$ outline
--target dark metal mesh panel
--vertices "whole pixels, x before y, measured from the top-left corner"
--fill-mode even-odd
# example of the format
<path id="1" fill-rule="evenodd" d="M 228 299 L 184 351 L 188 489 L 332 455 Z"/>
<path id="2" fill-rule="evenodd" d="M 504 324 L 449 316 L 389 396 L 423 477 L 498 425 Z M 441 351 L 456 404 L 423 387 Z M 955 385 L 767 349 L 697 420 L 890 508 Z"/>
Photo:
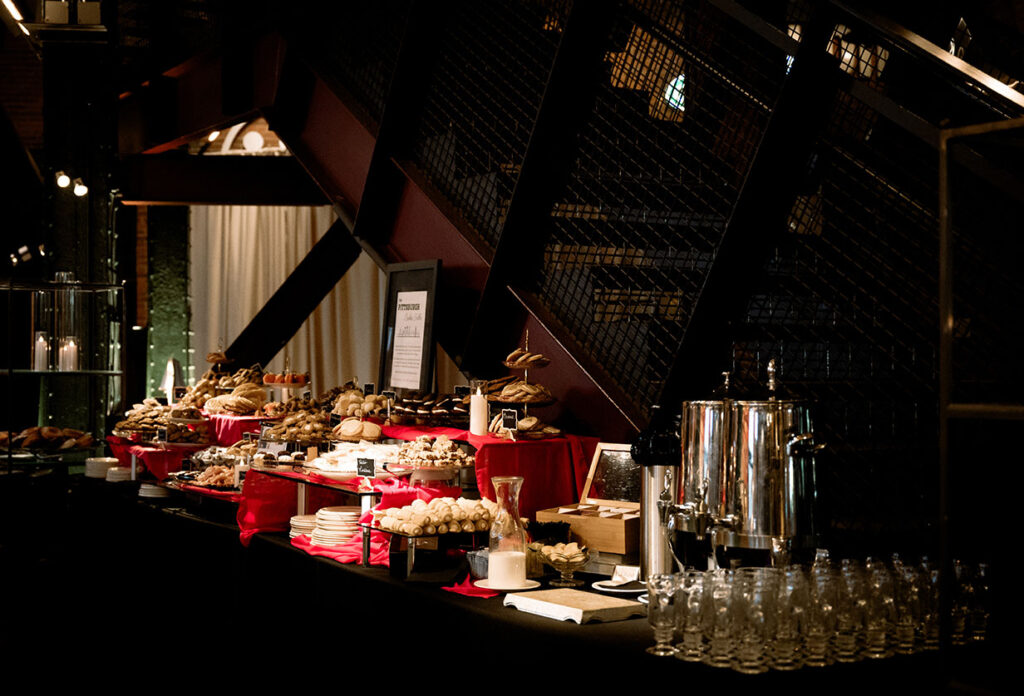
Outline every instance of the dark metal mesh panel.
<path id="1" fill-rule="evenodd" d="M 536 282 L 536 293 L 642 409 L 657 401 L 696 300 L 785 75 L 785 56 L 706 2 L 638 2 L 622 9 L 614 30 L 614 46 L 606 56 L 607 81 L 599 87 L 595 108 L 582 129 L 580 149 L 569 184 L 552 211 L 553 232 L 547 246 L 543 270 Z"/>
<path id="2" fill-rule="evenodd" d="M 368 126 L 375 132 L 379 126 L 412 0 L 376 0 L 368 3 L 324 3 L 318 10 L 317 24 L 314 30 L 317 39 L 308 43 L 309 47 L 315 50 L 324 62 L 325 72 L 338 82 L 365 112 L 369 119 Z"/>
<path id="3" fill-rule="evenodd" d="M 485 243 L 494 248 L 527 145 L 568 10 L 568 1 L 520 2 L 512 0 L 463 1 L 438 40 L 443 49 L 433 72 L 416 138 L 415 157 L 417 165 L 475 229 Z"/>
<path id="4" fill-rule="evenodd" d="M 884 533 L 892 543 L 929 543 L 937 519 L 938 357 L 938 157 L 935 148 L 892 124 L 868 105 L 842 91 L 834 101 L 828 126 L 808 163 L 806 181 L 791 210 L 784 240 L 765 267 L 764 280 L 751 298 L 743 325 L 737 330 L 733 351 L 734 371 L 742 384 L 762 381 L 767 360 L 777 359 L 781 378 L 791 396 L 816 400 L 816 432 L 829 446 L 822 479 L 834 532 L 855 532 L 853 538 L 871 540 Z M 974 177 L 956 193 L 957 398 L 997 392 L 996 365 L 1010 356 L 1008 342 L 1021 332 L 1005 320 L 1021 313 L 1020 253 L 1012 260 L 994 258 L 991 233 L 978 234 L 992 217 L 1009 214 L 1010 207 L 995 202 L 992 187 Z M 904 52 L 881 37 L 851 22 L 838 25 L 829 47 L 841 69 L 933 124 L 955 125 L 999 118 L 1006 109 L 935 65 Z M 1020 385 L 1020 367 L 1012 366 L 1009 382 Z"/>

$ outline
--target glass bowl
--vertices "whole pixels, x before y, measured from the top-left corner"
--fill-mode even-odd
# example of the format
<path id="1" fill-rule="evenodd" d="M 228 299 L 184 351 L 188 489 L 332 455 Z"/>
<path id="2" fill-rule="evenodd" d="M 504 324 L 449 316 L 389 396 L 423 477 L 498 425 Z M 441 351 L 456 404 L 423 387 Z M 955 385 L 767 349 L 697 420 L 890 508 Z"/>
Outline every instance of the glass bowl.
<path id="1" fill-rule="evenodd" d="M 573 578 L 573 574 L 584 567 L 590 559 L 589 549 L 584 546 L 565 554 L 556 548 L 549 551 L 547 546 L 542 553 L 542 557 L 545 562 L 560 573 L 560 578 L 550 581 L 551 586 L 558 587 L 577 587 L 583 585 L 585 581 Z"/>

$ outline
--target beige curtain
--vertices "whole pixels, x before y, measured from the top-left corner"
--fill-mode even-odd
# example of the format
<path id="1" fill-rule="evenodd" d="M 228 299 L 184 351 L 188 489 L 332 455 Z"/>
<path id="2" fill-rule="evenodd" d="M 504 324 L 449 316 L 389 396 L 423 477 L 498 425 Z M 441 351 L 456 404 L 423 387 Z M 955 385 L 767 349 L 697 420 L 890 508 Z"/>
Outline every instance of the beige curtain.
<path id="1" fill-rule="evenodd" d="M 191 283 L 193 368 L 192 380 L 197 379 L 208 367 L 204 358 L 208 352 L 226 349 L 334 221 L 334 211 L 328 206 L 312 208 L 260 206 L 194 206 L 191 210 Z M 312 372 L 315 391 L 323 391 L 358 376 L 359 382 L 376 381 L 386 277 L 366 254 L 362 255 L 266 369 L 282 372 L 287 359 L 292 370 Z"/>

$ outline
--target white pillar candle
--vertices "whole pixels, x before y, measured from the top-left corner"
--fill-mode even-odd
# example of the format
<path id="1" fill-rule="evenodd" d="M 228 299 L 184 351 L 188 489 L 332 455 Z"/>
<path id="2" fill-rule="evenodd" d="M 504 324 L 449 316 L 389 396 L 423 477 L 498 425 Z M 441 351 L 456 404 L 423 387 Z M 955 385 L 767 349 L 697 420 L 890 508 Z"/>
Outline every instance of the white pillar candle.
<path id="1" fill-rule="evenodd" d="M 488 407 L 486 398 L 478 389 L 476 394 L 471 395 L 470 406 L 470 434 L 480 436 L 487 434 L 488 429 Z"/>
<path id="2" fill-rule="evenodd" d="M 78 369 L 78 357 L 77 346 L 74 339 L 62 339 L 59 347 L 58 356 L 58 367 L 60 371 L 73 371 Z"/>
<path id="3" fill-rule="evenodd" d="M 37 333 L 37 337 L 33 349 L 33 370 L 40 371 L 48 370 L 49 364 L 49 347 L 44 333 Z"/>

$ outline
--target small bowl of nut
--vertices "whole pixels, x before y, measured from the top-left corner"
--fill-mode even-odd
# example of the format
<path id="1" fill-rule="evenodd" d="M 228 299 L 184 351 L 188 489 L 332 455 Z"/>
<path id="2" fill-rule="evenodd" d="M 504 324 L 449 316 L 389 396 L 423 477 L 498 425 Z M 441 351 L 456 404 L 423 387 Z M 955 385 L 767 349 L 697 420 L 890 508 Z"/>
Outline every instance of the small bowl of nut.
<path id="1" fill-rule="evenodd" d="M 591 556 L 586 546 L 581 546 L 575 542 L 566 544 L 562 543 L 551 546 L 543 546 L 540 552 L 545 562 L 560 573 L 560 578 L 551 581 L 551 585 L 555 587 L 577 587 L 583 585 L 585 581 L 573 578 L 573 574 L 585 566 Z"/>

